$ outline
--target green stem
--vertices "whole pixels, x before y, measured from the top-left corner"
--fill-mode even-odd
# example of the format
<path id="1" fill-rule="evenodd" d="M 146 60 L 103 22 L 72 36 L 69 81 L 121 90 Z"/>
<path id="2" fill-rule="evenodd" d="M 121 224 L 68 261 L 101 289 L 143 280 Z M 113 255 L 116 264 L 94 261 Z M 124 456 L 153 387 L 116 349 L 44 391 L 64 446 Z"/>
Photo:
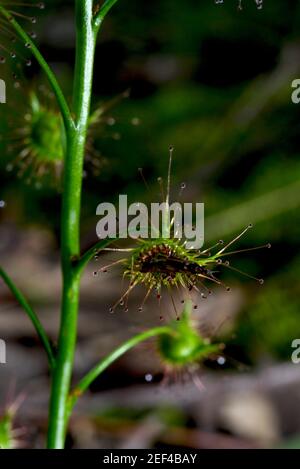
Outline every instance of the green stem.
<path id="1" fill-rule="evenodd" d="M 49 415 L 48 444 L 48 448 L 62 449 L 64 446 L 66 429 L 68 421 L 66 408 L 69 391 L 74 359 L 74 352 L 76 343 L 77 329 L 77 319 L 79 299 L 79 277 L 73 277 L 71 273 L 69 277 L 64 276 L 64 283 L 61 318 L 61 322 L 58 345 L 57 365 L 54 371 L 51 392 Z"/>
<path id="2" fill-rule="evenodd" d="M 80 274 L 75 266 L 80 254 L 80 212 L 84 156 L 90 107 L 96 34 L 93 27 L 93 0 L 76 0 L 77 39 L 74 90 L 74 103 L 75 125 L 73 129 L 67 129 L 67 149 L 64 172 L 63 200 L 61 230 L 61 243 L 63 282 L 63 292 L 60 330 L 59 334 L 57 363 L 53 378 L 50 403 L 50 411 L 48 437 L 48 447 L 62 449 L 64 445 L 66 429 L 68 421 L 67 406 L 67 400 L 69 392 L 72 373 L 77 333 L 77 322 L 80 282 Z"/>
<path id="3" fill-rule="evenodd" d="M 96 243 L 82 255 L 75 265 L 75 270 L 80 274 L 81 274 L 86 266 L 89 262 L 95 255 L 115 241 L 115 239 L 111 238 L 106 238 L 108 239 L 100 240 Z"/>
<path id="4" fill-rule="evenodd" d="M 7 20 L 31 51 L 45 73 L 54 92 L 63 118 L 66 134 L 66 154 L 64 168 L 61 233 L 61 257 L 63 280 L 63 289 L 60 328 L 58 342 L 58 350 L 53 375 L 51 391 L 48 442 L 49 448 L 63 448 L 68 420 L 67 403 L 72 373 L 77 333 L 77 322 L 81 273 L 89 258 L 89 253 L 80 260 L 80 214 L 84 153 L 87 136 L 92 86 L 94 58 L 96 40 L 100 25 L 108 12 L 117 0 L 106 0 L 94 17 L 93 12 L 93 0 L 75 0 L 76 10 L 77 35 L 75 73 L 73 101 L 74 119 L 72 116 L 66 100 L 53 72 L 32 40 L 10 13 L 4 7 L 0 5 L 0 14 Z M 2 275 L 33 321 L 41 338 L 46 345 L 49 354 L 47 339 L 35 314 L 31 309 L 24 298 L 3 272 Z"/>
<path id="5" fill-rule="evenodd" d="M 47 335 L 37 315 L 27 301 L 20 290 L 16 286 L 6 272 L 0 267 L 0 275 L 16 299 L 23 308 L 31 321 L 42 343 L 47 354 L 48 359 L 49 363 L 50 369 L 53 370 L 55 366 L 55 359 L 52 348 Z"/>
<path id="6" fill-rule="evenodd" d="M 32 53 L 43 70 L 47 77 L 55 95 L 63 118 L 66 129 L 71 129 L 73 126 L 73 120 L 67 103 L 63 93 L 53 72 L 44 58 L 30 37 L 8 11 L 2 6 L 0 6 L 0 13 L 9 23 L 15 30 L 19 37 L 23 40 L 25 44 L 29 46 Z"/>
<path id="7" fill-rule="evenodd" d="M 103 359 L 93 368 L 88 372 L 85 376 L 76 386 L 72 391 L 69 397 L 68 406 L 68 410 L 70 414 L 74 406 L 78 399 L 89 387 L 94 380 L 106 369 L 114 362 L 128 351 L 136 346 L 141 343 L 153 337 L 166 334 L 174 334 L 174 330 L 166 326 L 164 327 L 157 327 L 143 332 L 135 336 L 124 343 Z"/>
<path id="8" fill-rule="evenodd" d="M 106 0 L 102 6 L 96 14 L 94 20 L 94 24 L 95 28 L 98 28 L 100 26 L 104 19 L 107 14 L 114 5 L 119 0 Z"/>

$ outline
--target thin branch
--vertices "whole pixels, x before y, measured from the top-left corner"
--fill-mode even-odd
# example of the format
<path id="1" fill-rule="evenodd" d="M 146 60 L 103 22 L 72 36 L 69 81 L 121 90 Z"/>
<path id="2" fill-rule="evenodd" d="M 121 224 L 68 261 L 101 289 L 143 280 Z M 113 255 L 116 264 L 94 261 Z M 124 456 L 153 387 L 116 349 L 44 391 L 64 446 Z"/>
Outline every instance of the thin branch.
<path id="1" fill-rule="evenodd" d="M 0 6 L 0 13 L 9 23 L 15 30 L 19 36 L 30 48 L 34 56 L 46 75 L 52 88 L 57 100 L 58 105 L 60 109 L 64 122 L 66 130 L 70 130 L 73 128 L 74 124 L 69 107 L 62 91 L 53 72 L 35 44 L 30 37 L 8 11 L 2 6 Z"/>
<path id="2" fill-rule="evenodd" d="M 40 339 L 47 354 L 48 359 L 50 368 L 54 370 L 55 364 L 55 358 L 52 347 L 50 343 L 49 339 L 37 315 L 29 304 L 26 299 L 5 271 L 0 267 L 0 275 L 11 292 L 16 299 L 23 308 L 26 313 L 31 321 Z"/>
<path id="3" fill-rule="evenodd" d="M 96 254 L 102 250 L 103 250 L 109 245 L 115 241 L 117 240 L 113 238 L 106 238 L 108 239 L 100 240 L 84 253 L 74 266 L 75 270 L 77 270 L 77 273 L 81 274 L 84 269 L 89 262 Z"/>
<path id="4" fill-rule="evenodd" d="M 71 412 L 78 399 L 89 387 L 94 380 L 99 377 L 100 374 L 114 362 L 128 351 L 136 346 L 141 343 L 153 337 L 161 335 L 169 334 L 174 334 L 174 330 L 166 326 L 162 327 L 158 327 L 150 329 L 141 333 L 137 335 L 125 342 L 111 353 L 100 361 L 95 367 L 91 369 L 72 391 L 69 396 L 68 409 L 69 413 Z"/>
<path id="5" fill-rule="evenodd" d="M 102 6 L 96 14 L 94 18 L 94 26 L 96 29 L 99 28 L 104 19 L 107 14 L 118 0 L 106 0 Z"/>

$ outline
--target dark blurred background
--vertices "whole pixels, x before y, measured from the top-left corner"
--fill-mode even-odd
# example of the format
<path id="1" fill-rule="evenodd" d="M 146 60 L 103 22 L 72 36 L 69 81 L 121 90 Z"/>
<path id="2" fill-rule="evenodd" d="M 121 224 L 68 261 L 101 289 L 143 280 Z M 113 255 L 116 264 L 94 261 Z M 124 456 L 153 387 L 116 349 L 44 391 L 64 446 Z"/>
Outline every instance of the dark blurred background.
<path id="1" fill-rule="evenodd" d="M 121 359 L 96 382 L 89 395 L 82 399 L 72 422 L 68 442 L 70 447 L 158 447 L 165 446 L 218 447 L 300 447 L 300 365 L 291 363 L 292 341 L 300 336 L 299 300 L 300 170 L 299 107 L 291 101 L 291 82 L 300 76 L 300 4 L 295 0 L 280 2 L 264 1 L 263 9 L 258 10 L 254 0 L 244 0 L 240 11 L 236 0 L 225 0 L 223 5 L 216 5 L 213 0 L 161 0 L 124 2 L 120 0 L 104 23 L 97 46 L 92 110 L 102 109 L 102 117 L 91 131 L 83 194 L 82 225 L 82 247 L 86 247 L 96 240 L 96 206 L 102 201 L 116 201 L 119 194 L 128 194 L 130 200 L 159 201 L 158 176 L 166 176 L 169 144 L 175 147 L 172 181 L 172 199 L 177 200 L 182 182 L 186 184 L 184 201 L 205 202 L 205 235 L 207 244 L 221 239 L 229 240 L 251 222 L 255 226 L 238 244 L 241 249 L 271 242 L 273 249 L 240 255 L 233 264 L 250 274 L 266 279 L 263 286 L 241 275 L 222 275 L 233 287 L 229 296 L 216 287 L 213 298 L 199 307 L 195 318 L 200 327 L 208 327 L 214 337 L 227 343 L 224 359 L 195 372 L 206 389 L 200 392 L 192 378 L 183 383 L 169 378 L 169 386 L 162 386 L 164 371 L 152 343 Z M 1 142 L 0 177 L 0 261 L 32 301 L 52 338 L 56 339 L 60 291 L 59 254 L 60 194 L 59 182 L 18 176 L 14 143 L 21 134 L 29 89 L 40 93 L 46 82 L 34 60 L 31 66 L 22 65 L 25 52 L 15 44 L 22 68 L 10 59 L 0 66 L 0 77 L 7 81 L 7 104 L 0 107 Z M 37 447 L 43 446 L 49 381 L 46 362 L 31 326 L 5 287 L 0 284 L 0 335 L 7 343 L 7 365 L 0 367 L 2 404 L 24 393 L 24 401 L 16 417 L 16 423 L 26 429 L 22 444 Z M 159 323 L 155 304 L 150 301 L 142 314 L 137 312 L 138 294 L 128 313 L 108 314 L 109 306 L 121 293 L 121 279 L 118 270 L 109 272 L 103 281 L 91 275 L 96 266 L 92 263 L 83 280 L 78 350 L 75 373 L 77 379 L 115 345 L 136 332 Z M 71 97 L 75 39 L 73 1 L 46 0 L 46 10 L 37 13 L 37 42 L 56 73 L 67 96 Z M 142 167 L 150 191 L 146 190 L 137 170 Z"/>

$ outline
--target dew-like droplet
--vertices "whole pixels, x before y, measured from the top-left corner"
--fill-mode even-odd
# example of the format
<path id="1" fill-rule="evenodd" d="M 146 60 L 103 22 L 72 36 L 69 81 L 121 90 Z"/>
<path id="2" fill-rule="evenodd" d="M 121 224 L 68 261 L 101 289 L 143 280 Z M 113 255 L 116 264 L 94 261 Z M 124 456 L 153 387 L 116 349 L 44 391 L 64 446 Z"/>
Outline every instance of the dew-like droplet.
<path id="1" fill-rule="evenodd" d="M 222 356 L 219 356 L 217 359 L 217 363 L 221 366 L 225 364 L 226 363 L 226 359 Z"/>
<path id="2" fill-rule="evenodd" d="M 0 200 L 0 208 L 4 208 L 6 204 L 4 200 Z"/>
<path id="3" fill-rule="evenodd" d="M 153 375 L 149 373 L 148 372 L 145 376 L 145 381 L 148 382 L 152 382 L 153 378 Z"/>

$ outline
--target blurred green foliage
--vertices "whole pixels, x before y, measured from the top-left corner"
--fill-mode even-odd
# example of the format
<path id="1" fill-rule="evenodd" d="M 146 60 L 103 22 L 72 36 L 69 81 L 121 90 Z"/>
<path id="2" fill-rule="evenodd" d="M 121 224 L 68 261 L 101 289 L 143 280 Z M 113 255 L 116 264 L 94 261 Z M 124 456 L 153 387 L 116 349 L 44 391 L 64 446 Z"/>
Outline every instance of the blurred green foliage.
<path id="1" fill-rule="evenodd" d="M 97 414 L 96 419 L 99 425 L 112 426 L 116 426 L 142 421 L 150 417 L 155 418 L 167 426 L 184 426 L 186 423 L 186 416 L 177 407 L 167 406 L 160 406 L 162 407 L 150 408 L 139 408 L 123 407 L 117 408 L 113 407 L 105 409 L 104 411 Z"/>

